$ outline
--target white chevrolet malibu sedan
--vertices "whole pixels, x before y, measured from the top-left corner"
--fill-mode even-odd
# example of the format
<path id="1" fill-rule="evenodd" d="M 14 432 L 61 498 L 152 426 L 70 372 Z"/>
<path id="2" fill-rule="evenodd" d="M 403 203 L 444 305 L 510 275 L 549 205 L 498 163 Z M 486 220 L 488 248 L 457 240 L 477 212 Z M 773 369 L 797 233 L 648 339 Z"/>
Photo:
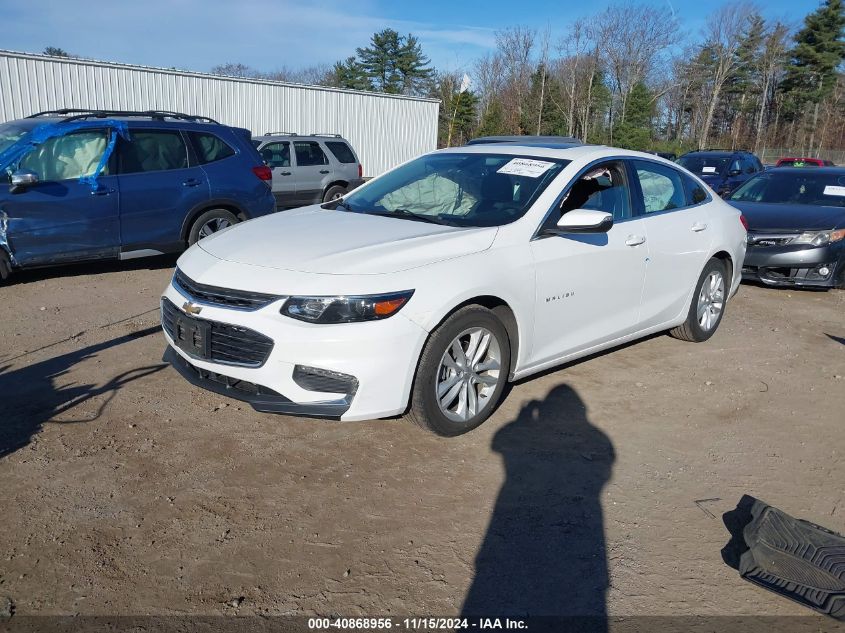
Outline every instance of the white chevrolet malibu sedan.
<path id="1" fill-rule="evenodd" d="M 192 384 L 248 402 L 258 411 L 353 420 L 406 415 L 417 424 L 442 436 L 456 436 L 477 427 L 494 411 L 508 383 L 571 360 L 666 329 L 682 340 L 701 342 L 713 336 L 740 281 L 746 236 L 743 217 L 695 176 L 675 164 L 652 155 L 600 146 L 527 146 L 495 144 L 446 149 L 421 156 L 331 202 L 255 219 L 202 239 L 179 259 L 177 270 L 161 301 L 162 326 L 169 346 L 165 358 Z"/>

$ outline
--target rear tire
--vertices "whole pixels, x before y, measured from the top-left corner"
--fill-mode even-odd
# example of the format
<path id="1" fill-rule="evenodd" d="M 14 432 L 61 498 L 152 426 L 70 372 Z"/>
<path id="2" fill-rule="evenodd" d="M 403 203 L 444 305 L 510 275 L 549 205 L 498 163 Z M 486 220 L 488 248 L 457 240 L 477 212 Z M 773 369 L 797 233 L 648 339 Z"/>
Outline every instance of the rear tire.
<path id="1" fill-rule="evenodd" d="M 419 361 L 411 396 L 411 404 L 406 417 L 421 428 L 441 436 L 457 436 L 476 428 L 492 414 L 501 399 L 508 380 L 510 364 L 510 344 L 506 328 L 493 312 L 480 306 L 472 305 L 458 310 L 433 331 L 425 345 Z"/>
<path id="2" fill-rule="evenodd" d="M 2 249 L 0 249 L 0 284 L 4 283 L 11 276 L 12 270 L 10 259 L 7 253 Z"/>
<path id="3" fill-rule="evenodd" d="M 347 189 L 341 185 L 333 185 L 327 189 L 324 195 L 323 200 L 324 203 L 337 199 L 344 195 L 347 191 Z"/>
<path id="4" fill-rule="evenodd" d="M 714 334 L 720 323 L 724 313 L 729 290 L 729 282 L 727 278 L 727 268 L 724 262 L 712 257 L 705 266 L 699 278 L 695 288 L 686 321 L 681 325 L 671 330 L 670 335 L 681 340 L 692 342 L 703 342 L 707 340 Z"/>
<path id="5" fill-rule="evenodd" d="M 188 246 L 191 246 L 201 239 L 237 223 L 239 219 L 232 213 L 224 209 L 212 209 L 203 213 L 194 221 L 188 234 Z"/>

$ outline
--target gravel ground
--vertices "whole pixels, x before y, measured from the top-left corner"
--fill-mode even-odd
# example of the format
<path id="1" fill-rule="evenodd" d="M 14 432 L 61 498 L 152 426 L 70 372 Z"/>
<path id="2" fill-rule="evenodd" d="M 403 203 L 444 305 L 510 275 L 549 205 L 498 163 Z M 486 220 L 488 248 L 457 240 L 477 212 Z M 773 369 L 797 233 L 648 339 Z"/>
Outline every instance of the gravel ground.
<path id="1" fill-rule="evenodd" d="M 258 414 L 244 404 L 193 388 L 160 361 L 165 344 L 158 330 L 158 296 L 172 272 L 172 258 L 131 264 L 97 265 L 21 274 L 0 292 L 0 478 L 4 510 L 0 514 L 0 599 L 13 601 L 15 614 L 242 614 L 453 615 L 461 612 L 641 615 L 805 615 L 806 609 L 745 582 L 721 560 L 720 550 L 729 538 L 720 518 L 746 493 L 835 531 L 845 532 L 845 291 L 807 292 L 742 286 L 714 339 L 698 346 L 660 335 L 516 384 L 497 413 L 480 429 L 457 439 L 437 439 L 400 420 L 342 423 Z"/>

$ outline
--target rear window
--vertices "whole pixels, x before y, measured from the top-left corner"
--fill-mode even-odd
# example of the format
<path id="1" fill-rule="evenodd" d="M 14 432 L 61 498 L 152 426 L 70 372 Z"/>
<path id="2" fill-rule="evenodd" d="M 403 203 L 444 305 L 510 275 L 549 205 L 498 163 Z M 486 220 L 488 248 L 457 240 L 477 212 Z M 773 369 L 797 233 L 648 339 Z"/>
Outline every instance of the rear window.
<path id="1" fill-rule="evenodd" d="M 783 172 L 766 172 L 751 179 L 730 196 L 730 200 L 741 202 L 758 202 L 770 204 L 801 205 L 845 207 L 845 175 L 841 174 L 825 172 L 815 169 L 805 171 Z"/>
<path id="2" fill-rule="evenodd" d="M 205 164 L 221 160 L 234 155 L 235 151 L 224 141 L 214 134 L 202 132 L 188 132 L 189 136 L 194 147 L 198 162 L 201 164 Z"/>
<path id="3" fill-rule="evenodd" d="M 691 154 L 680 157 L 677 161 L 681 166 L 694 173 L 702 175 L 715 175 L 723 173 L 730 161 L 731 157 L 726 155 Z"/>
<path id="4" fill-rule="evenodd" d="M 331 142 L 326 142 L 326 145 L 338 161 L 342 163 L 356 163 L 357 161 L 351 149 L 345 142 L 333 141 Z"/>

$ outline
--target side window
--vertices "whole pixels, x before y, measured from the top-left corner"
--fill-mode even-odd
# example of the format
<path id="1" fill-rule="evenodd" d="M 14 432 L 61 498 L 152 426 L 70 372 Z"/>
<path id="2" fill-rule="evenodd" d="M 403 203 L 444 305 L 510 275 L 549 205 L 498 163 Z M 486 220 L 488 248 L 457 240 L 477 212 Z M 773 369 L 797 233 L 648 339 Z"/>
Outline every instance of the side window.
<path id="1" fill-rule="evenodd" d="M 289 142 L 277 142 L 265 145 L 260 151 L 261 156 L 267 165 L 273 168 L 280 167 L 290 167 L 290 146 Z"/>
<path id="2" fill-rule="evenodd" d="M 756 169 L 753 161 L 748 157 L 742 158 L 742 163 L 743 173 L 748 174 L 752 174 L 756 172 Z"/>
<path id="3" fill-rule="evenodd" d="M 630 189 L 624 165 L 619 160 L 598 165 L 591 168 L 573 183 L 560 205 L 561 216 L 569 211 L 581 208 L 604 211 L 612 214 L 615 222 L 631 217 Z M 553 221 L 560 219 L 553 217 Z"/>
<path id="4" fill-rule="evenodd" d="M 74 179 L 93 174 L 105 152 L 108 142 L 108 133 L 104 130 L 92 130 L 72 133 L 48 139 L 24 156 L 18 164 L 17 169 L 35 172 L 41 181 L 56 181 Z"/>
<path id="5" fill-rule="evenodd" d="M 197 159 L 200 164 L 206 164 L 227 158 L 231 156 L 235 155 L 235 150 L 230 147 L 227 143 L 214 134 L 202 132 L 189 132 L 188 134 L 194 148 Z"/>
<path id="6" fill-rule="evenodd" d="M 329 164 L 328 159 L 317 142 L 305 141 L 294 142 L 294 147 L 296 155 L 297 166 L 308 166 L 325 165 Z"/>
<path id="7" fill-rule="evenodd" d="M 338 161 L 345 164 L 357 162 L 352 151 L 346 143 L 338 141 L 332 141 L 324 143 Z"/>
<path id="8" fill-rule="evenodd" d="M 187 150 L 180 131 L 152 131 L 135 129 L 130 131 L 130 142 L 121 142 L 120 167 L 120 173 L 125 174 L 180 169 L 188 167 L 188 159 Z"/>
<path id="9" fill-rule="evenodd" d="M 743 167 L 742 163 L 740 159 L 736 158 L 731 161 L 728 172 L 730 175 L 742 172 Z"/>
<path id="10" fill-rule="evenodd" d="M 656 163 L 634 160 L 634 164 L 642 192 L 645 213 L 651 213 L 680 208 L 687 206 L 687 197 L 681 173 L 670 167 Z"/>
<path id="11" fill-rule="evenodd" d="M 686 206 L 690 206 L 702 203 L 707 200 L 708 195 L 705 188 L 699 183 L 693 179 L 685 175 L 682 175 L 686 193 Z"/>

